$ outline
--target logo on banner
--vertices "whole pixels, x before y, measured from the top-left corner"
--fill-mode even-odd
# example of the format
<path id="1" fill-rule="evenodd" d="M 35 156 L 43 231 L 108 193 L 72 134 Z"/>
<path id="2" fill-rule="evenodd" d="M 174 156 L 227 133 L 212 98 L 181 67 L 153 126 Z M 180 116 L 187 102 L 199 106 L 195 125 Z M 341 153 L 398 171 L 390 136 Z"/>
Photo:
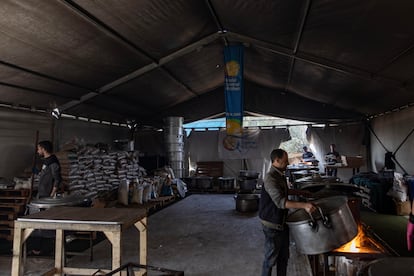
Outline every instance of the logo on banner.
<path id="1" fill-rule="evenodd" d="M 223 140 L 223 146 L 226 150 L 231 151 L 233 151 L 239 149 L 241 144 L 241 138 L 240 136 L 232 135 L 226 135 L 224 139 Z"/>
<path id="2" fill-rule="evenodd" d="M 237 77 L 239 75 L 240 67 L 240 66 L 239 62 L 235 60 L 231 60 L 226 63 L 226 71 L 228 76 L 231 77 Z M 236 89 L 238 90 L 241 88 L 239 87 Z M 231 90 L 230 88 L 229 90 Z"/>
<path id="3" fill-rule="evenodd" d="M 226 131 L 221 131 L 219 135 L 219 155 L 221 158 L 228 159 L 254 158 L 256 158 L 258 154 L 258 138 L 261 130 L 245 130 L 243 134 L 239 135 L 228 135 Z"/>

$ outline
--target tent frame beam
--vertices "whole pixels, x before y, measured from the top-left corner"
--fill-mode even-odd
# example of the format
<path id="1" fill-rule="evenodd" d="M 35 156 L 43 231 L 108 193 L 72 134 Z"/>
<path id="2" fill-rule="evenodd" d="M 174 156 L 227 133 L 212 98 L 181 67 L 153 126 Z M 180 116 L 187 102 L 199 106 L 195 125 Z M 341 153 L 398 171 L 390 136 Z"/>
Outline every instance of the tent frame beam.
<path id="1" fill-rule="evenodd" d="M 213 5 L 210 0 L 205 0 L 205 2 L 212 17 L 214 22 L 215 22 L 216 26 L 218 29 L 218 33 L 223 34 L 227 32 L 223 26 L 223 25 L 217 14 Z M 222 40 L 223 40 L 225 46 L 228 46 L 229 44 L 228 40 L 227 40 L 226 36 L 222 36 Z"/>
<path id="2" fill-rule="evenodd" d="M 296 56 L 301 40 L 303 34 L 306 21 L 310 10 L 311 4 L 311 0 L 307 0 L 303 16 L 302 16 L 298 34 L 294 47 L 293 52 L 292 51 L 293 56 L 291 60 L 291 64 L 289 70 L 287 82 L 285 88 L 285 92 L 289 91 L 290 86 L 295 65 L 296 57 Z"/>

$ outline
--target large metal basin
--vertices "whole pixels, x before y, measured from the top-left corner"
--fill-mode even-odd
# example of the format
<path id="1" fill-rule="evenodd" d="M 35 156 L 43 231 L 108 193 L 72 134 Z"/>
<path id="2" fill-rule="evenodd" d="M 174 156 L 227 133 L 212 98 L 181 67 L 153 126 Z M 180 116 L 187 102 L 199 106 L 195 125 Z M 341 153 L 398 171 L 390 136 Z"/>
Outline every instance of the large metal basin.
<path id="1" fill-rule="evenodd" d="M 289 215 L 287 219 L 292 238 L 295 240 L 298 251 L 304 254 L 310 255 L 314 255 L 328 252 L 339 247 L 353 239 L 356 235 L 358 231 L 357 226 L 349 207 L 347 203 L 347 197 L 343 196 L 336 196 L 316 200 L 312 202 L 319 207 L 320 211 L 314 211 L 311 216 L 303 209 L 298 210 Z"/>

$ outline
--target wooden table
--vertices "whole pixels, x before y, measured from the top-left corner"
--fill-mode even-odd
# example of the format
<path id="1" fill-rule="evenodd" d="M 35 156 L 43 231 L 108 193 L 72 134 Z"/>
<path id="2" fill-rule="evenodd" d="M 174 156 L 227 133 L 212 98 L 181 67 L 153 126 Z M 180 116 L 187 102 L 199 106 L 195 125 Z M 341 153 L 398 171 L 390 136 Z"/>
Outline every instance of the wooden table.
<path id="1" fill-rule="evenodd" d="M 55 259 L 55 267 L 46 273 L 46 275 L 61 275 L 65 274 L 90 275 L 94 273 L 98 270 L 109 272 L 111 270 L 94 269 L 67 267 L 64 266 L 64 230 L 79 231 L 100 231 L 104 233 L 112 245 L 112 270 L 121 266 L 121 237 L 123 230 L 133 225 L 140 231 L 140 238 L 139 263 L 146 266 L 147 248 L 147 215 L 145 210 L 125 208 L 103 208 L 63 207 L 56 207 L 20 218 L 15 221 L 14 230 L 13 256 L 12 263 L 12 275 L 17 276 L 22 275 L 24 271 L 23 250 L 23 245 L 32 232 L 36 229 L 41 229 L 56 230 Z"/>
<path id="2" fill-rule="evenodd" d="M 338 163 L 336 164 L 332 164 L 334 165 L 328 164 L 324 164 L 326 174 L 328 169 L 344 169 L 348 168 L 352 169 L 352 175 L 356 175 L 354 174 L 359 173 L 361 165 L 343 165 L 342 163 Z"/>

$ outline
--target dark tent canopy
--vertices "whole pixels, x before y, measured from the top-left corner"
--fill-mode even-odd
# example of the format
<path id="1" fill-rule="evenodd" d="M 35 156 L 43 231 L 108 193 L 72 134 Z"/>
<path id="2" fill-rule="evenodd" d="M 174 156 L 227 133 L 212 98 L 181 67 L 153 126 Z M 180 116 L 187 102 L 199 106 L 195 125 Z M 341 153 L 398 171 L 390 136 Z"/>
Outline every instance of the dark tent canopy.
<path id="1" fill-rule="evenodd" d="M 0 106 L 47 110 L 57 107 L 64 113 L 101 120 L 124 122 L 130 118 L 143 124 L 157 126 L 165 116 L 182 116 L 188 122 L 224 113 L 223 79 L 223 46 L 242 43 L 245 47 L 245 111 L 254 113 L 320 122 L 332 122 L 358 120 L 414 104 L 414 2 L 405 0 L 388 1 L 384 0 L 357 1 L 309 0 L 270 1 L 260 0 L 139 0 L 67 0 L 53 1 L 3 0 L 0 4 Z"/>

